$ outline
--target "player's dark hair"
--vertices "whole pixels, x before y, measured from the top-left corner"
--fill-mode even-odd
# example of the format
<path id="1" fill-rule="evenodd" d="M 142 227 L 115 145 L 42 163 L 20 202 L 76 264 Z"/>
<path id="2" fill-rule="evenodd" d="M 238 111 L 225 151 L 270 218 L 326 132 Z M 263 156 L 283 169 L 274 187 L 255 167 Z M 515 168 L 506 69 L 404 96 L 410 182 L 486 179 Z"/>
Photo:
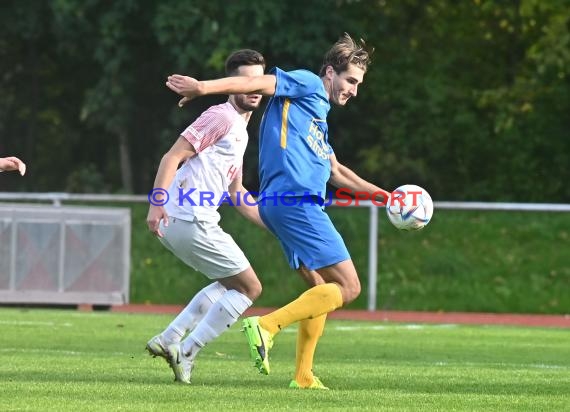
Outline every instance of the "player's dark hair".
<path id="1" fill-rule="evenodd" d="M 225 63 L 225 70 L 227 76 L 232 76 L 236 74 L 239 67 L 241 66 L 262 65 L 263 69 L 265 69 L 265 60 L 262 54 L 254 50 L 248 49 L 243 49 L 234 52 L 228 57 Z"/>
<path id="2" fill-rule="evenodd" d="M 359 42 L 355 42 L 348 33 L 345 33 L 331 48 L 324 56 L 323 63 L 319 73 L 320 77 L 325 76 L 327 66 L 332 66 L 336 73 L 339 74 L 348 69 L 349 64 L 352 64 L 362 69 L 366 72 L 368 65 L 371 64 L 371 60 L 370 56 L 374 50 L 373 48 L 367 49 L 365 41 L 361 39 Z"/>

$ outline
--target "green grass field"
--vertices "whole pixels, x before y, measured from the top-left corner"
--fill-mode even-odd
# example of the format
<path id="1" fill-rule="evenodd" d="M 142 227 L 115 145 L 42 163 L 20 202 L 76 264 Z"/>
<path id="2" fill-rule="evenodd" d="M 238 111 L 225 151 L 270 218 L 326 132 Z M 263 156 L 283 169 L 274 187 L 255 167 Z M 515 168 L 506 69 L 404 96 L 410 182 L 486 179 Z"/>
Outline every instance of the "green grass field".
<path id="1" fill-rule="evenodd" d="M 272 375 L 258 375 L 250 362 L 244 339 L 236 325 L 200 353 L 194 370 L 193 385 L 174 384 L 172 373 L 163 360 L 150 358 L 143 350 L 146 341 L 170 321 L 171 315 L 138 315 L 101 312 L 85 313 L 73 311 L 2 308 L 0 314 L 2 333 L 0 352 L 0 411 L 223 411 L 280 410 L 397 411 L 570 411 L 570 331 L 566 329 L 441 325 L 413 325 L 365 322 L 329 321 L 319 347 L 315 372 L 332 391 L 300 391 L 286 388 L 294 370 L 295 328 L 283 331 L 277 338 L 272 354 Z"/>

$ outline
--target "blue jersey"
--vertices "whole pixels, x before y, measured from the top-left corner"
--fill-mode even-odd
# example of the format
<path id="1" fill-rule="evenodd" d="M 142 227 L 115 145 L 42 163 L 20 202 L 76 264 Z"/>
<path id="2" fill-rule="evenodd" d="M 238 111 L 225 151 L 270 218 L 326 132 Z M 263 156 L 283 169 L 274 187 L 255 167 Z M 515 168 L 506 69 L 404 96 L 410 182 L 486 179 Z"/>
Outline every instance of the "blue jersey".
<path id="1" fill-rule="evenodd" d="M 331 165 L 329 157 L 333 152 L 328 142 L 328 127 L 326 121 L 330 106 L 322 80 L 312 72 L 305 70 L 298 70 L 286 72 L 278 68 L 274 68 L 269 72 L 276 75 L 276 90 L 274 96 L 269 101 L 260 126 L 260 195 L 259 199 L 277 196 L 299 196 L 314 195 L 326 199 L 326 184 L 330 177 Z"/>

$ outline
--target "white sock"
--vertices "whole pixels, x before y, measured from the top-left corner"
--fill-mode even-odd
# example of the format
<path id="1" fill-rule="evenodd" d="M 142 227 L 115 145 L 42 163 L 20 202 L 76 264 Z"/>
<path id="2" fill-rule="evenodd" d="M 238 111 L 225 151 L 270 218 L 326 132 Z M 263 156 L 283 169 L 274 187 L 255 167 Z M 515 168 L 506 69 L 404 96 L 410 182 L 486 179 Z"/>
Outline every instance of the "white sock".
<path id="1" fill-rule="evenodd" d="M 163 339 L 169 344 L 180 342 L 186 333 L 192 330 L 195 326 L 206 314 L 213 304 L 221 298 L 227 290 L 225 287 L 218 282 L 214 282 L 200 290 L 174 320 L 169 325 L 162 334 Z"/>
<path id="2" fill-rule="evenodd" d="M 189 354 L 190 359 L 194 359 L 199 350 L 232 326 L 239 318 L 243 312 L 252 305 L 252 301 L 246 296 L 237 291 L 232 289 L 227 291 L 215 304 L 213 304 L 204 317 L 196 326 L 187 339 L 183 340 L 182 347 L 183 353 Z"/>

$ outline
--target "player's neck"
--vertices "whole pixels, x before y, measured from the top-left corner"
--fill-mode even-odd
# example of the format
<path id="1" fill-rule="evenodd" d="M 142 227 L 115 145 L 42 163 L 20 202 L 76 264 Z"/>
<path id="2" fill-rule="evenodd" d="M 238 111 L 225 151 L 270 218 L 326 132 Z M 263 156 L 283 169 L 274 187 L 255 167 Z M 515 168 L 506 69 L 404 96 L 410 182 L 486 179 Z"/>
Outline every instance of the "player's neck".
<path id="1" fill-rule="evenodd" d="M 245 123 L 249 122 L 250 116 L 251 118 L 252 112 L 250 111 L 248 112 L 240 113 L 240 114 L 244 119 L 247 122 Z"/>
<path id="2" fill-rule="evenodd" d="M 252 112 L 250 111 L 246 111 L 242 109 L 230 98 L 228 101 L 238 113 L 241 117 L 243 117 L 246 122 L 248 122 L 251 116 Z"/>
<path id="3" fill-rule="evenodd" d="M 323 83 L 326 94 L 328 99 L 330 100 L 331 93 L 332 89 L 332 84 L 330 80 L 325 76 L 324 75 L 321 79 Z"/>

